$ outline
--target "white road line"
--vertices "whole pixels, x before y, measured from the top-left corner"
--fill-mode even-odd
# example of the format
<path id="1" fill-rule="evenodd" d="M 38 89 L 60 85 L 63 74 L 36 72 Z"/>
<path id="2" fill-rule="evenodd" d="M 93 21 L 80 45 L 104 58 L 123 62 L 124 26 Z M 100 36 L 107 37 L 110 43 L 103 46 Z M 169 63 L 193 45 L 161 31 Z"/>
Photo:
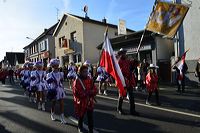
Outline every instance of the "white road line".
<path id="1" fill-rule="evenodd" d="M 67 118 L 69 119 L 73 122 L 78 125 L 78 120 L 71 116 Z M 83 125 L 84 129 L 88 130 L 88 126 L 87 125 L 83 123 Z M 94 130 L 92 131 L 95 133 L 100 133 L 98 131 Z"/>
<path id="2" fill-rule="evenodd" d="M 134 104 L 145 107 L 159 110 L 169 112 L 183 115 L 188 116 L 199 118 L 200 118 L 200 115 L 190 113 L 178 111 L 170 109 L 163 108 L 154 106 L 150 106 L 145 104 L 135 102 L 137 103 Z M 118 101 L 118 99 L 110 97 L 98 95 L 96 96 L 98 97 L 111 100 Z M 65 90 L 71 91 L 73 90 L 67 89 Z M 125 100 L 125 102 L 129 103 L 128 102 L 128 101 Z"/>

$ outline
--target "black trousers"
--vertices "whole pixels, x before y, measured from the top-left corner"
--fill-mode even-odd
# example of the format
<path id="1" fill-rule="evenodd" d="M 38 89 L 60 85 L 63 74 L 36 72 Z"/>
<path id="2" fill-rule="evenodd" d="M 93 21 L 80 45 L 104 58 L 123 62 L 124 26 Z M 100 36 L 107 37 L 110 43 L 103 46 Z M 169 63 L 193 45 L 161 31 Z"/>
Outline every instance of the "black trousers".
<path id="1" fill-rule="evenodd" d="M 89 131 L 89 133 L 93 133 L 93 111 L 87 111 L 88 127 Z M 84 116 L 80 118 L 79 117 L 78 124 L 78 128 L 83 129 L 83 122 Z"/>
<path id="2" fill-rule="evenodd" d="M 4 84 L 5 84 L 5 78 L 1 80 L 3 85 Z"/>
<path id="3" fill-rule="evenodd" d="M 131 87 L 127 89 L 127 94 L 129 98 L 130 108 L 130 113 L 134 113 L 135 111 L 135 104 L 133 92 L 133 87 L 132 89 Z M 119 97 L 118 102 L 117 109 L 120 111 L 122 111 L 122 106 L 124 97 Z"/>
<path id="4" fill-rule="evenodd" d="M 180 91 L 184 92 L 185 90 L 185 75 L 183 73 L 183 78 L 181 82 L 181 83 L 180 85 L 178 80 L 177 78 L 178 91 L 180 92 Z M 182 89 L 182 90 L 181 91 L 181 89 Z"/>
<path id="5" fill-rule="evenodd" d="M 156 101 L 158 105 L 159 103 L 159 93 L 157 89 L 155 91 Z M 148 94 L 147 101 L 150 102 L 150 98 L 151 98 L 153 92 L 149 92 Z"/>
<path id="6" fill-rule="evenodd" d="M 141 90 L 144 90 L 145 86 L 143 82 L 143 80 L 138 80 L 138 83 Z"/>
<path id="7" fill-rule="evenodd" d="M 11 84 L 14 83 L 14 77 L 13 76 L 9 76 L 9 80 Z"/>

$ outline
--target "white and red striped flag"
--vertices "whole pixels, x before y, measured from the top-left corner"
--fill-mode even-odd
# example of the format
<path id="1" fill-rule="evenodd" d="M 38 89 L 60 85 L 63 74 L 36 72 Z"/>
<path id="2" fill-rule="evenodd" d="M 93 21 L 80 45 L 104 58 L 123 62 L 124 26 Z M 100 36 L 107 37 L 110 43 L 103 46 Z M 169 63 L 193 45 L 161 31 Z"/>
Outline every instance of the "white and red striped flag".
<path id="1" fill-rule="evenodd" d="M 176 66 L 179 70 L 180 71 L 180 75 L 178 79 L 181 80 L 183 79 L 183 75 L 182 70 L 185 62 L 186 54 L 189 50 L 189 49 L 186 51 L 185 51 L 181 58 L 181 59 L 176 65 Z"/>
<path id="2" fill-rule="evenodd" d="M 126 94 L 126 92 L 124 88 L 126 86 L 124 78 L 118 63 L 114 52 L 110 42 L 109 38 L 107 34 L 107 29 L 104 35 L 104 42 L 102 47 L 102 51 L 100 59 L 100 61 L 99 65 L 105 68 L 105 71 L 108 73 L 115 79 L 117 87 L 118 87 L 120 95 L 125 96 Z"/>

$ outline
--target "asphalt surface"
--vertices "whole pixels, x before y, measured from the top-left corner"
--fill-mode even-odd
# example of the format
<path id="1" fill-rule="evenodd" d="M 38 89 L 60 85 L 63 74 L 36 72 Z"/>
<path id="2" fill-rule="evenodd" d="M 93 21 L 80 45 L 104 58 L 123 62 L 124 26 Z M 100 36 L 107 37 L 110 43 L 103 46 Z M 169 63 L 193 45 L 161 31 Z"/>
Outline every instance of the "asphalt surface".
<path id="1" fill-rule="evenodd" d="M 95 128 L 94 132 L 107 133 L 131 133 L 136 132 L 147 133 L 145 132 L 152 133 L 200 133 L 200 101 L 199 96 L 198 89 L 193 89 L 187 90 L 187 93 L 180 95 L 175 92 L 174 88 L 166 87 L 162 87 L 160 91 L 160 99 L 162 104 L 160 107 L 154 106 L 146 106 L 144 103 L 147 94 L 140 92 L 135 92 L 136 102 L 136 110 L 140 113 L 140 117 L 137 117 L 129 115 L 129 104 L 126 100 L 123 105 L 123 108 L 127 115 L 120 115 L 116 112 L 117 96 L 117 92 L 115 88 L 109 88 L 108 96 L 97 96 L 96 98 L 98 102 L 95 106 L 94 117 L 94 124 Z M 74 113 L 73 100 L 71 91 L 66 88 L 68 88 L 67 83 L 65 83 L 67 96 L 65 100 L 65 113 L 67 124 L 65 125 L 61 124 L 58 119 L 55 122 L 50 120 L 50 102 L 47 102 L 47 107 L 45 112 L 37 110 L 37 105 L 33 103 L 29 103 L 28 98 L 23 95 L 23 89 L 20 88 L 19 85 L 0 85 L 0 133 L 77 133 L 77 122 L 75 118 Z M 59 105 L 57 105 L 56 118 L 60 118 L 59 117 Z M 85 119 L 85 129 L 87 126 L 87 119 Z M 152 97 L 152 103 L 154 103 L 154 97 Z"/>

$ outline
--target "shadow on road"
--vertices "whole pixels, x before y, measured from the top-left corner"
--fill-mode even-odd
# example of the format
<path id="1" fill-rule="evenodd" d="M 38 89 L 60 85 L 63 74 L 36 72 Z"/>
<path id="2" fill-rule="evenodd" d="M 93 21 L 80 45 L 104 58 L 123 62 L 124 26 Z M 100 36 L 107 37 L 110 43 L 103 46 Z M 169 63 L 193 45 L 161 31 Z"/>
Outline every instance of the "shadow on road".
<path id="1" fill-rule="evenodd" d="M 53 133 L 60 132 L 60 131 L 50 127 L 51 126 L 47 126 L 31 120 L 26 118 L 26 117 L 20 115 L 16 113 L 8 111 L 4 112 L 0 112 L 0 114 L 1 116 L 14 122 L 26 127 L 27 128 L 39 133 L 49 132 Z"/>

